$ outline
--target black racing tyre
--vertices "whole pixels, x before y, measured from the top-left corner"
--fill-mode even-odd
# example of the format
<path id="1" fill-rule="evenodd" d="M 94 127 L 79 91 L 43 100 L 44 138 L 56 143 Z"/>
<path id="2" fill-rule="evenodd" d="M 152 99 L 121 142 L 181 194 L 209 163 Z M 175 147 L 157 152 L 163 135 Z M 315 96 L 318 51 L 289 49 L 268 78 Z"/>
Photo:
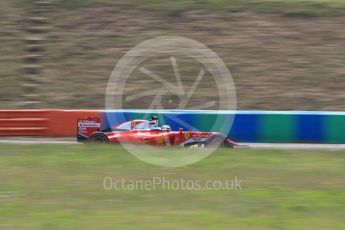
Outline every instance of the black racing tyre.
<path id="1" fill-rule="evenodd" d="M 89 142 L 92 143 L 108 143 L 109 141 L 107 137 L 102 133 L 97 133 L 95 134 L 94 134 L 90 137 Z"/>
<path id="2" fill-rule="evenodd" d="M 217 148 L 219 147 L 223 147 L 225 143 L 224 144 L 226 137 L 224 135 L 220 134 L 213 134 L 215 135 L 210 136 L 207 141 L 206 146 L 209 147 Z"/>

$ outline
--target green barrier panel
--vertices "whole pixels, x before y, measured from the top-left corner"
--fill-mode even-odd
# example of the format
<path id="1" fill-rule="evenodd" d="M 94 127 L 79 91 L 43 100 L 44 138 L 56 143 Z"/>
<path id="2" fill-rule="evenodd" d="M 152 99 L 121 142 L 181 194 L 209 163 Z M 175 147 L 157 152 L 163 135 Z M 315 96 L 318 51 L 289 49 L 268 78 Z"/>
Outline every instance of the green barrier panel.
<path id="1" fill-rule="evenodd" d="M 217 114 L 200 114 L 198 115 L 197 124 L 197 128 L 198 126 L 199 130 L 206 131 L 215 131 L 215 129 L 212 129 L 214 125 L 216 126 L 216 130 L 218 129 L 217 125 L 213 124 L 214 122 L 212 121 L 216 120 L 217 116 Z"/>
<path id="2" fill-rule="evenodd" d="M 326 142 L 329 143 L 345 143 L 345 115 L 330 115 L 327 117 L 326 130 Z"/>
<path id="3" fill-rule="evenodd" d="M 259 116 L 260 125 L 259 126 L 259 141 L 264 142 L 278 142 L 285 143 L 294 142 L 296 134 L 296 127 L 295 116 L 288 114 L 263 114 Z"/>

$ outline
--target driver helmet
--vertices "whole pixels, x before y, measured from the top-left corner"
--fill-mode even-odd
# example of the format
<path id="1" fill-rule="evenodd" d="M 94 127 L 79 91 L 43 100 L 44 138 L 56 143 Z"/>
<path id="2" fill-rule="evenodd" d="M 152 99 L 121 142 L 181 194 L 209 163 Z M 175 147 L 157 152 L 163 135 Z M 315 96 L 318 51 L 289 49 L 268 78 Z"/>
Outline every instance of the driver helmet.
<path id="1" fill-rule="evenodd" d="M 158 126 L 158 117 L 156 116 L 152 116 L 150 121 L 149 122 L 150 129 L 157 128 Z"/>

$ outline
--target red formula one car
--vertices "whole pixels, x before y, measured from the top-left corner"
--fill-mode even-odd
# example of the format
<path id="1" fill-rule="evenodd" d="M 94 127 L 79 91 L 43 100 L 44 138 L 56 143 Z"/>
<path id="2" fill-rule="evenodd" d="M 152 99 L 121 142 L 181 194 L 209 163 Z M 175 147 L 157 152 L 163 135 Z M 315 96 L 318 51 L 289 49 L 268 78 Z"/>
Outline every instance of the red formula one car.
<path id="1" fill-rule="evenodd" d="M 185 131 L 181 128 L 177 131 L 172 131 L 169 125 L 158 126 L 158 121 L 157 117 L 152 117 L 151 121 L 145 120 L 134 120 L 125 122 L 114 126 L 108 130 L 100 130 L 101 125 L 100 118 L 95 118 L 78 119 L 77 132 L 77 139 L 79 142 L 110 143 L 121 143 L 144 144 L 159 146 L 167 146 L 198 147 L 211 146 L 216 147 L 220 146 L 227 147 L 235 147 L 239 145 L 220 133 L 214 132 Z"/>

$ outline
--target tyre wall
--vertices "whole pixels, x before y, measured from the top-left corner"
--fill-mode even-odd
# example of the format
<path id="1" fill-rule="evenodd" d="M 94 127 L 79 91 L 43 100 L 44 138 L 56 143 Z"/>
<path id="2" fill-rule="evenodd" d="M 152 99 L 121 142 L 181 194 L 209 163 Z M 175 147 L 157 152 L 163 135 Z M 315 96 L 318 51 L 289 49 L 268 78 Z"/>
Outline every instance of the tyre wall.
<path id="1" fill-rule="evenodd" d="M 93 116 L 97 116 L 102 118 L 102 129 L 108 128 L 119 123 L 133 119 L 148 119 L 153 115 L 158 115 L 161 122 L 170 125 L 174 131 L 181 127 L 186 130 L 213 131 L 221 132 L 236 141 L 243 142 L 263 142 L 296 143 L 302 142 L 309 143 L 336 143 L 340 144 L 345 143 L 345 112 L 296 112 L 274 111 L 178 111 L 157 111 L 151 112 L 138 110 L 114 111 L 86 110 L 0 110 L 0 136 L 36 136 L 59 137 L 74 137 L 76 134 L 76 126 L 77 118 L 83 118 Z"/>
<path id="2" fill-rule="evenodd" d="M 236 141 L 243 142 L 262 142 L 293 143 L 345 143 L 345 112 L 298 112 L 276 111 L 199 111 L 192 112 L 190 111 L 157 111 L 153 113 L 133 110 L 131 111 L 109 111 L 102 116 L 105 122 L 104 126 L 109 127 L 118 123 L 133 119 L 146 119 L 153 115 L 158 115 L 161 121 L 171 126 L 174 131 L 181 127 L 186 130 L 193 129 L 203 131 L 214 131 L 221 132 Z M 214 124 L 218 117 L 219 122 Z"/>

